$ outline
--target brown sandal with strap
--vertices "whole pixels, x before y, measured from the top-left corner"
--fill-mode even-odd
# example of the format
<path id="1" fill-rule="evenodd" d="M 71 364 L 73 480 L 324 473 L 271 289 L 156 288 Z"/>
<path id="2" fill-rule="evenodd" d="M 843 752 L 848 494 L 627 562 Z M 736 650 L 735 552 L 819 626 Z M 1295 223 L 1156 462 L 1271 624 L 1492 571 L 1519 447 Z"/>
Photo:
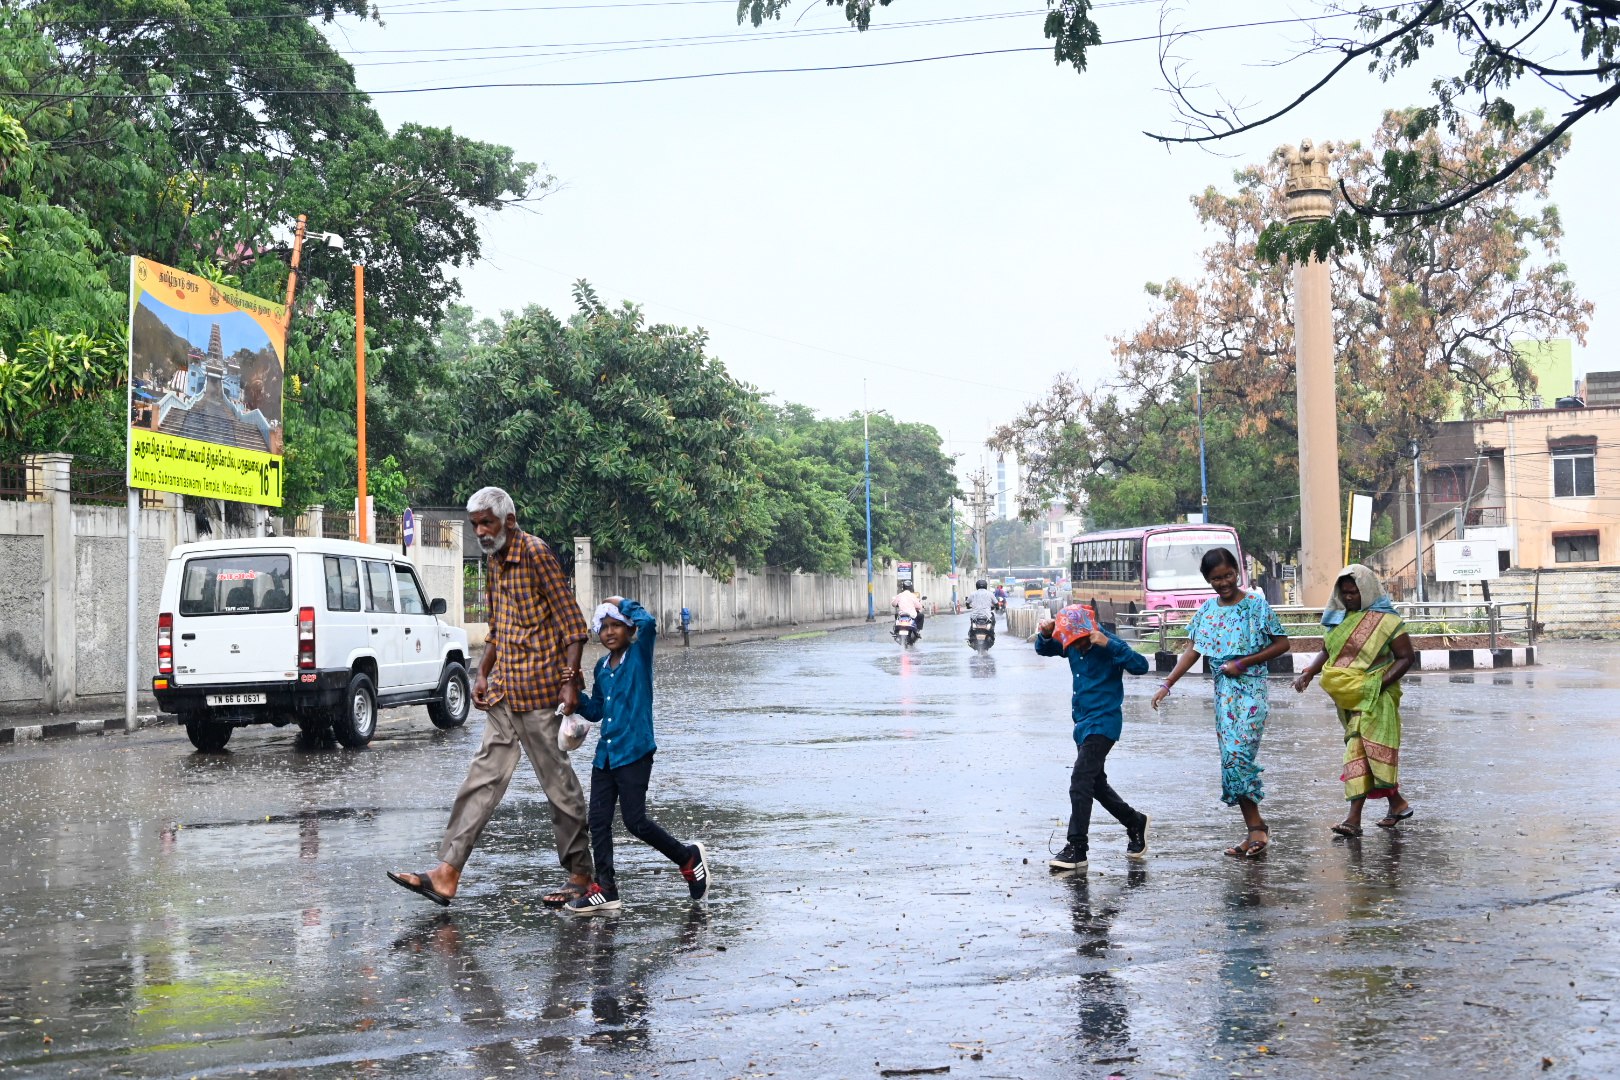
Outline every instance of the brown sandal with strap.
<path id="1" fill-rule="evenodd" d="M 1264 825 L 1247 828 L 1248 834 L 1252 837 L 1256 832 L 1265 834 L 1266 839 L 1258 841 L 1247 839 L 1238 845 L 1224 851 L 1224 855 L 1236 858 L 1253 858 L 1265 852 L 1270 847 L 1269 832 L 1269 826 Z"/>

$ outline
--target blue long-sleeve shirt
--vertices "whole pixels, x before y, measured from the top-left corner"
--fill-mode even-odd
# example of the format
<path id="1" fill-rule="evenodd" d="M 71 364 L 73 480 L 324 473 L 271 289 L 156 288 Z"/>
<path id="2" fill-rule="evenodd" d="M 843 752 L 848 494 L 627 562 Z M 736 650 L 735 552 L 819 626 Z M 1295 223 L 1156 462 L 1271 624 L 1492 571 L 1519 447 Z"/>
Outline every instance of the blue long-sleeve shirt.
<path id="1" fill-rule="evenodd" d="M 1057 639 L 1039 635 L 1035 639 L 1035 651 L 1042 656 L 1067 656 L 1073 678 L 1072 715 L 1074 721 L 1073 738 L 1078 745 L 1088 736 L 1099 734 L 1117 742 L 1122 735 L 1123 671 L 1138 675 L 1149 671 L 1148 659 L 1118 637 L 1108 633 L 1108 646 L 1093 646 L 1083 652 L 1073 645 L 1066 652 Z"/>
<path id="2" fill-rule="evenodd" d="M 637 761 L 656 750 L 653 729 L 653 659 L 657 630 L 655 618 L 634 600 L 625 599 L 619 607 L 636 628 L 636 635 L 614 666 L 611 655 L 598 660 L 594 670 L 594 683 L 590 697 L 581 700 L 577 711 L 588 720 L 602 723 L 593 765 L 601 769 L 611 769 Z"/>

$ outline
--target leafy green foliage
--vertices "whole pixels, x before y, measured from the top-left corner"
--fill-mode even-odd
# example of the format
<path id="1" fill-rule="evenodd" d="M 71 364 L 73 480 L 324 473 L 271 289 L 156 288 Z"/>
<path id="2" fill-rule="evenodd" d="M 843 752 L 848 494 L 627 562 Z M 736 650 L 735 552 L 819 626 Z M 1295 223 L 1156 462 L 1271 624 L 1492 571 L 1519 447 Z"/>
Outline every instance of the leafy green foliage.
<path id="1" fill-rule="evenodd" d="M 276 299 L 285 293 L 291 225 L 306 213 L 312 229 L 342 234 L 344 249 L 306 245 L 289 341 L 287 384 L 302 390 L 286 407 L 289 511 L 315 501 L 347 506 L 355 490 L 353 339 L 354 262 L 367 263 L 367 340 L 387 349 L 368 370 L 369 446 L 375 462 L 392 454 L 408 476 L 416 460 L 434 461 L 412 438 L 418 401 L 448 391 L 431 346 L 438 323 L 459 290 L 452 271 L 479 257 L 478 214 L 542 195 L 552 182 L 506 148 L 461 137 L 450 130 L 407 124 L 389 132 L 320 28 L 341 13 L 369 17 L 367 0 L 289 6 L 285 0 L 198 0 L 178 7 L 166 0 L 35 0 L 0 8 L 0 118 L 0 182 L 0 349 L 35 327 L 110 339 L 125 320 L 127 257 L 136 253 Z"/>
<path id="2" fill-rule="evenodd" d="M 638 562 L 686 560 L 723 576 L 736 564 L 843 573 L 864 556 L 865 534 L 861 416 L 821 419 L 800 405 L 768 405 L 706 353 L 703 333 L 646 323 L 634 305 L 608 308 L 583 281 L 576 286 L 577 312 L 565 322 L 539 307 L 497 322 L 475 319 L 470 309 L 453 306 L 437 337 L 437 352 L 457 393 L 421 402 L 421 425 L 451 433 L 435 480 L 412 485 L 423 500 L 455 503 L 483 484 L 498 484 L 513 493 L 525 526 L 551 538 L 591 534 L 599 550 Z M 948 507 L 956 485 L 933 428 L 872 415 L 874 548 L 878 559 L 915 558 L 943 565 L 948 556 Z"/>

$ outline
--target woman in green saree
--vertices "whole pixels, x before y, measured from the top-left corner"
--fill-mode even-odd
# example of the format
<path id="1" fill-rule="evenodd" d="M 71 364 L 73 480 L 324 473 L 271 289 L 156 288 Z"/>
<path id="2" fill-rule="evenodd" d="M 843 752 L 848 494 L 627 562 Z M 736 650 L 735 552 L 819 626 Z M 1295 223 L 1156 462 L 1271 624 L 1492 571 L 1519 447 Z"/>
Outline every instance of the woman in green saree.
<path id="1" fill-rule="evenodd" d="M 1335 704 L 1344 730 L 1345 746 L 1342 776 L 1349 810 L 1345 820 L 1331 828 L 1334 833 L 1352 838 L 1362 835 L 1361 815 L 1366 799 L 1388 799 L 1388 813 L 1377 825 L 1392 829 L 1415 812 L 1399 790 L 1399 750 L 1401 738 L 1400 681 L 1416 660 L 1404 623 L 1386 596 L 1377 576 L 1367 567 L 1356 563 L 1341 570 L 1335 592 L 1320 621 L 1327 627 L 1323 650 L 1294 681 L 1295 691 L 1304 692 L 1316 674 L 1321 673 L 1323 687 Z"/>

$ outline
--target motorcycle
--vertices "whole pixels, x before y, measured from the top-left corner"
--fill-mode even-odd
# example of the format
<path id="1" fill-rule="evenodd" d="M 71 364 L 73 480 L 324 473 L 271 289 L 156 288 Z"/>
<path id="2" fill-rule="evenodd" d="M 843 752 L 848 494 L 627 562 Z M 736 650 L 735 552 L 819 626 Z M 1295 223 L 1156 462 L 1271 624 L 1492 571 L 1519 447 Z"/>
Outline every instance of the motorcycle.
<path id="1" fill-rule="evenodd" d="M 976 652 L 985 653 L 995 644 L 995 623 L 994 614 L 976 613 L 971 616 L 968 638 L 968 643 Z"/>
<path id="2" fill-rule="evenodd" d="M 1004 596 L 998 596 L 993 598 L 992 609 L 994 613 L 1001 614 L 1005 614 L 1007 607 L 1007 598 Z"/>
<path id="3" fill-rule="evenodd" d="M 896 615 L 891 635 L 904 647 L 909 647 L 915 644 L 919 636 L 917 624 L 914 617 L 905 613 L 900 613 Z"/>

